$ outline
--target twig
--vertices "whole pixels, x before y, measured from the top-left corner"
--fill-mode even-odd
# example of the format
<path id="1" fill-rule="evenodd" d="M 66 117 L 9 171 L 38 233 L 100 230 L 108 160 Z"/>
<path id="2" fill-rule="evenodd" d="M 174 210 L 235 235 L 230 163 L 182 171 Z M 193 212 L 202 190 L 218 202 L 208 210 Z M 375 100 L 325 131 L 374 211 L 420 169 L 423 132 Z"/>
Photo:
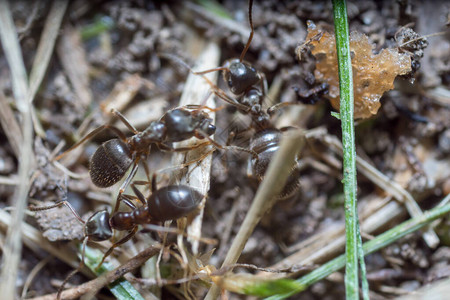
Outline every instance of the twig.
<path id="1" fill-rule="evenodd" d="M 63 291 L 61 297 L 63 299 L 75 299 L 87 293 L 94 294 L 106 285 L 113 282 L 121 277 L 127 273 L 130 272 L 139 267 L 143 264 L 151 257 L 155 255 L 159 252 L 159 246 L 151 246 L 138 254 L 134 257 L 124 264 L 111 271 L 110 271 L 99 277 L 74 288 Z M 52 294 L 34 298 L 29 298 L 29 300 L 54 300 L 56 296 L 56 293 Z"/>
<path id="2" fill-rule="evenodd" d="M 68 4 L 67 0 L 61 1 L 54 1 L 50 11 L 46 19 L 46 21 L 36 53 L 29 79 L 29 95 L 31 99 L 33 99 L 44 77 L 49 62 L 53 52 L 56 40 L 58 36 L 63 17 L 67 8 Z"/>
<path id="3" fill-rule="evenodd" d="M 210 108 L 215 109 L 215 103 L 210 92 L 210 87 L 201 76 L 189 73 L 180 101 L 180 106 L 191 104 L 205 105 Z M 183 177 L 181 181 L 199 190 L 202 194 L 206 195 L 210 187 L 210 176 L 212 157 L 213 156 L 209 155 L 197 163 L 191 164 L 188 169 L 187 176 Z M 195 69 L 204 70 L 214 68 L 218 66 L 220 57 L 220 49 L 217 44 L 213 42 L 209 42 L 203 47 L 199 48 L 203 50 L 196 60 Z M 202 225 L 204 206 L 206 201 L 205 197 L 200 205 L 201 209 L 192 221 L 187 230 L 188 235 L 194 238 L 187 238 L 192 244 L 192 253 L 197 254 Z M 206 154 L 211 151 L 211 147 L 202 147 L 186 153 L 179 153 L 175 154 L 172 161 L 176 165 L 192 161 L 199 159 Z M 200 141 L 194 138 L 185 142 L 177 143 L 175 147 L 188 147 L 196 145 Z M 207 78 L 214 82 L 217 80 L 218 72 L 208 73 Z M 208 112 L 208 115 L 214 120 L 215 116 L 214 112 Z M 198 39 L 194 40 L 198 43 Z"/>

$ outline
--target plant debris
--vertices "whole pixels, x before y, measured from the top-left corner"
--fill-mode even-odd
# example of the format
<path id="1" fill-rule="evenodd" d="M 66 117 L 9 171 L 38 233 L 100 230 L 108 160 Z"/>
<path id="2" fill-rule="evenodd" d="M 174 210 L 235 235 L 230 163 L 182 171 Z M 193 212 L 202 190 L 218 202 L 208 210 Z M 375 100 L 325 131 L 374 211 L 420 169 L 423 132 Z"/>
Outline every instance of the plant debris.
<path id="1" fill-rule="evenodd" d="M 354 95 L 354 117 L 358 119 L 361 118 L 368 118 L 377 113 L 381 105 L 380 100 L 383 93 L 394 88 L 394 79 L 399 75 L 404 75 L 411 72 L 411 60 L 408 55 L 399 53 L 397 49 L 383 49 L 377 54 L 373 54 L 373 45 L 369 42 L 368 37 L 361 33 L 354 31 L 349 35 L 350 43 L 350 49 L 352 60 Z M 330 99 L 331 103 L 335 109 L 339 110 L 340 103 L 339 90 L 339 81 L 336 48 L 334 35 L 320 29 L 312 22 L 308 22 L 308 34 L 306 38 L 311 49 L 312 54 L 317 58 L 315 75 L 317 80 L 328 84 L 328 93 L 324 96 Z"/>

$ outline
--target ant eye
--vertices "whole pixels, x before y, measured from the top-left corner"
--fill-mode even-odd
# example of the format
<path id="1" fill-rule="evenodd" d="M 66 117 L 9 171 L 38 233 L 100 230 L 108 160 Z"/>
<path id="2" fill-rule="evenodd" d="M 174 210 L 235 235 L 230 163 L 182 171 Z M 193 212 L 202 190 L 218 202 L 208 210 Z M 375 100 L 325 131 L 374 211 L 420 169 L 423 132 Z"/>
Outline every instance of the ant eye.
<path id="1" fill-rule="evenodd" d="M 207 129 L 206 132 L 208 135 L 212 135 L 214 134 L 216 130 L 216 126 L 212 124 L 209 124 Z"/>

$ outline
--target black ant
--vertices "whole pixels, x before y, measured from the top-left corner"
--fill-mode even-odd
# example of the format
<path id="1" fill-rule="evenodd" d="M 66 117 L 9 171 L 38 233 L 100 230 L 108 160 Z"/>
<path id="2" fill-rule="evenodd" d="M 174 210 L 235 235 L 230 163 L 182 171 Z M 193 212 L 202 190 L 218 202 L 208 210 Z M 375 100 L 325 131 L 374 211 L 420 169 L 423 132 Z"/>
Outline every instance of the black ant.
<path id="1" fill-rule="evenodd" d="M 135 195 L 136 196 L 121 194 L 122 200 L 133 210 L 129 212 L 114 212 L 111 217 L 107 210 L 98 211 L 84 221 L 74 209 L 67 200 L 63 200 L 53 205 L 44 207 L 28 207 L 32 211 L 40 211 L 50 209 L 64 205 L 68 207 L 77 219 L 84 224 L 84 237 L 82 255 L 79 267 L 70 274 L 64 281 L 58 291 L 57 299 L 59 299 L 64 286 L 73 275 L 81 269 L 84 263 L 84 257 L 85 247 L 88 241 L 93 241 L 97 242 L 109 240 L 113 235 L 113 230 L 124 231 L 128 231 L 127 235 L 115 243 L 107 250 L 97 268 L 101 266 L 105 260 L 113 251 L 117 247 L 123 244 L 132 238 L 136 233 L 138 229 L 138 225 L 153 224 L 170 220 L 175 220 L 185 216 L 196 210 L 198 206 L 204 197 L 201 193 L 189 186 L 183 185 L 170 185 L 157 189 L 156 182 L 156 177 L 154 174 L 151 183 L 152 194 L 147 198 L 136 188 L 136 184 L 148 184 L 148 182 L 134 182 L 130 185 Z M 144 205 L 138 207 L 131 201 L 136 199 Z"/>
<path id="2" fill-rule="evenodd" d="M 121 130 L 114 126 L 107 124 L 100 126 L 89 133 L 70 148 L 55 158 L 57 161 L 76 148 L 102 131 L 108 129 L 114 132 L 118 137 L 105 142 L 99 147 L 90 159 L 89 173 L 92 181 L 96 186 L 104 188 L 109 187 L 117 183 L 126 173 L 128 169 L 132 166 L 131 171 L 119 189 L 118 200 L 129 184 L 137 172 L 139 161 L 149 155 L 151 145 L 156 144 L 162 151 L 188 151 L 207 144 L 212 144 L 219 148 L 222 147 L 208 137 L 215 133 L 216 128 L 212 123 L 212 119 L 202 109 L 214 110 L 207 107 L 196 105 L 189 105 L 172 109 L 167 112 L 157 121 L 152 122 L 144 131 L 139 131 L 119 112 L 115 110 L 112 111 L 126 127 L 132 131 L 134 135 L 128 138 L 125 135 Z M 174 148 L 172 143 L 182 141 L 195 136 L 200 139 L 207 138 L 209 142 L 201 143 L 195 146 L 179 148 Z M 145 163 L 144 166 L 148 179 L 149 177 L 149 170 Z M 119 204 L 117 200 L 114 212 L 118 210 Z"/>
<path id="3" fill-rule="evenodd" d="M 166 56 L 177 61 L 188 68 L 193 74 L 202 75 L 210 72 L 219 71 L 223 71 L 223 77 L 230 90 L 236 98 L 232 98 L 205 77 L 204 78 L 212 88 L 212 92 L 218 97 L 236 107 L 242 112 L 251 115 L 253 122 L 253 126 L 256 130 L 256 134 L 251 138 L 250 142 L 249 151 L 256 154 L 249 158 L 247 173 L 250 177 L 256 178 L 259 182 L 262 180 L 274 153 L 278 150 L 280 141 L 283 134 L 288 128 L 279 129 L 275 128 L 269 118 L 276 108 L 276 106 L 269 108 L 266 112 L 262 108 L 262 103 L 266 93 L 267 86 L 264 74 L 258 71 L 247 62 L 243 60 L 253 38 L 254 30 L 252 19 L 252 10 L 253 0 L 249 0 L 249 22 L 251 30 L 248 40 L 241 54 L 239 59 L 232 59 L 228 60 L 220 67 L 208 70 L 198 72 L 194 71 L 186 64 L 175 57 L 168 55 Z M 280 196 L 282 198 L 288 197 L 294 193 L 299 187 L 299 170 L 295 165 L 289 177 L 286 185 Z"/>

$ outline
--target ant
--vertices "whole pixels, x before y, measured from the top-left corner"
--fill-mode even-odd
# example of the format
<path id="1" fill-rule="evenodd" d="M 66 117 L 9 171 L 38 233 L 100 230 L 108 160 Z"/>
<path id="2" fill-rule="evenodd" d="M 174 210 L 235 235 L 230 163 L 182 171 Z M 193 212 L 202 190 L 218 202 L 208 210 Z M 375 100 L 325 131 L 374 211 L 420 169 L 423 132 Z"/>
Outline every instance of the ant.
<path id="1" fill-rule="evenodd" d="M 176 57 L 169 55 L 164 55 L 170 59 L 173 59 L 185 66 L 194 74 L 203 76 L 203 77 L 211 87 L 213 93 L 221 99 L 234 106 L 242 112 L 251 116 L 256 133 L 250 140 L 250 145 L 247 152 L 254 154 L 248 161 L 247 175 L 260 181 L 262 180 L 274 153 L 278 150 L 280 141 L 284 131 L 288 130 L 289 128 L 276 129 L 270 119 L 273 112 L 277 109 L 277 104 L 266 111 L 262 110 L 262 103 L 266 93 L 267 85 L 264 74 L 258 71 L 249 63 L 244 61 L 244 57 L 250 46 L 254 34 L 254 30 L 252 18 L 252 10 L 253 0 L 249 0 L 249 11 L 248 15 L 251 31 L 247 42 L 239 58 L 227 60 L 221 67 L 198 72 L 194 71 L 185 63 Z M 286 198 L 292 195 L 299 188 L 299 169 L 294 166 L 288 179 L 286 186 L 279 196 L 281 198 Z M 216 71 L 222 71 L 224 80 L 230 91 L 234 94 L 235 98 L 231 97 L 204 76 L 204 74 Z"/>
<path id="2" fill-rule="evenodd" d="M 124 231 L 128 231 L 127 235 L 115 243 L 107 250 L 97 268 L 98 269 L 115 248 L 123 244 L 132 238 L 136 233 L 138 229 L 138 225 L 153 224 L 170 220 L 175 220 L 185 216 L 196 210 L 201 201 L 205 196 L 190 186 L 182 185 L 170 185 L 158 189 L 156 185 L 156 176 L 154 173 L 151 183 L 151 194 L 147 199 L 136 187 L 136 185 L 149 184 L 149 182 L 136 181 L 130 184 L 135 196 L 122 194 L 123 200 L 133 211 L 127 212 L 115 212 L 111 216 L 107 210 L 97 211 L 85 221 L 84 221 L 67 200 L 62 200 L 54 205 L 43 207 L 28 207 L 32 211 L 40 211 L 55 208 L 64 205 L 68 207 L 74 215 L 84 226 L 84 235 L 82 255 L 79 267 L 70 274 L 64 281 L 58 291 L 57 299 L 59 299 L 64 286 L 73 275 L 81 269 L 84 264 L 85 247 L 88 241 L 93 241 L 97 242 L 109 240 L 113 235 L 113 230 Z M 137 207 L 131 200 L 137 200 L 144 205 Z"/>
<path id="3" fill-rule="evenodd" d="M 59 160 L 73 150 L 106 129 L 111 130 L 118 137 L 105 142 L 98 148 L 90 159 L 89 168 L 90 177 L 93 183 L 97 186 L 103 188 L 109 187 L 115 184 L 123 178 L 129 168 L 132 166 L 130 173 L 120 187 L 117 200 L 121 199 L 121 196 L 128 186 L 138 170 L 138 162 L 149 155 L 151 145 L 156 144 L 161 150 L 174 152 L 191 150 L 207 144 L 212 144 L 220 148 L 221 146 L 216 143 L 209 137 L 215 133 L 216 128 L 212 123 L 212 119 L 202 109 L 214 110 L 210 108 L 198 105 L 189 105 L 168 110 L 158 121 L 153 122 L 143 131 L 139 131 L 118 111 L 112 109 L 112 113 L 135 135 L 127 138 L 121 130 L 114 126 L 106 124 L 96 128 L 67 150 L 54 159 Z M 179 148 L 174 148 L 172 143 L 182 141 L 195 136 L 199 139 L 208 139 L 209 141 L 194 146 Z M 144 168 L 148 179 L 149 175 L 148 166 L 144 163 Z M 114 212 L 118 211 L 120 201 L 116 201 Z"/>

